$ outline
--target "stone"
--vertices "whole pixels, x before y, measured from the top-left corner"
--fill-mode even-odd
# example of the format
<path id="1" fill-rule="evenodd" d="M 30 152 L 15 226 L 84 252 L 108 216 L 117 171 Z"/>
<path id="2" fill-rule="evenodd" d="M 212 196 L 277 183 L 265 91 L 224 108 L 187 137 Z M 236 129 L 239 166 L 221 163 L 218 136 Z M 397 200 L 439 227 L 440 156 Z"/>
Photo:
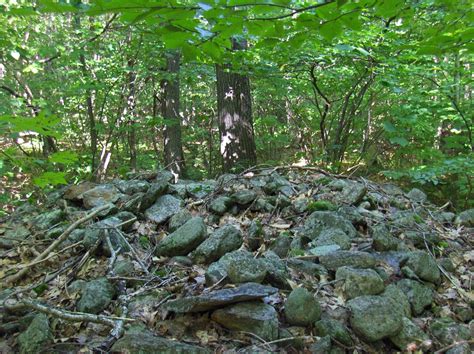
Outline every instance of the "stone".
<path id="1" fill-rule="evenodd" d="M 427 196 L 424 192 L 419 189 L 415 188 L 413 188 L 407 193 L 407 197 L 413 202 L 418 203 L 422 203 L 426 202 L 427 198 Z"/>
<path id="2" fill-rule="evenodd" d="M 353 346 L 353 341 L 347 328 L 340 322 L 330 318 L 320 320 L 315 323 L 315 329 L 317 336 L 322 337 L 329 336 L 333 339 L 342 344 L 346 346 Z"/>
<path id="3" fill-rule="evenodd" d="M 206 283 L 210 286 L 218 282 L 222 283 L 224 281 L 223 278 L 226 278 L 228 274 L 228 269 L 231 263 L 237 263 L 246 258 L 253 258 L 253 254 L 245 250 L 238 250 L 236 251 L 230 252 L 221 257 L 218 261 L 210 264 L 205 274 Z"/>
<path id="4" fill-rule="evenodd" d="M 317 341 L 318 342 L 313 343 L 310 348 L 310 352 L 313 354 L 326 354 L 331 352 L 332 343 L 331 342 L 331 337 L 329 336 L 325 336 L 321 338 Z"/>
<path id="5" fill-rule="evenodd" d="M 192 214 L 186 209 L 181 209 L 173 215 L 170 219 L 168 224 L 168 228 L 170 232 L 173 232 L 183 225 L 192 218 Z"/>
<path id="6" fill-rule="evenodd" d="M 328 255 L 334 252 L 341 250 L 341 248 L 339 245 L 335 244 L 331 244 L 331 245 L 320 246 L 309 249 L 308 252 L 312 254 L 312 255 L 319 256 L 317 257 Z"/>
<path id="7" fill-rule="evenodd" d="M 467 227 L 474 227 L 474 208 L 472 208 L 464 211 L 458 214 L 458 215 L 455 219 L 455 224 Z"/>
<path id="8" fill-rule="evenodd" d="M 170 354 L 177 353 L 210 353 L 210 351 L 200 347 L 157 336 L 150 331 L 143 325 L 133 325 L 121 338 L 117 340 L 111 348 L 111 352 L 118 353 L 136 353 L 141 354 L 150 353 L 166 353 Z"/>
<path id="9" fill-rule="evenodd" d="M 9 224 L 6 229 L 4 235 L 0 235 L 0 248 L 4 248 L 9 249 L 20 243 L 25 240 L 31 235 L 29 229 L 22 225 L 16 224 Z"/>
<path id="10" fill-rule="evenodd" d="M 260 260 L 264 265 L 264 266 L 267 271 L 264 282 L 281 289 L 291 290 L 291 287 L 288 281 L 290 277 L 288 270 L 284 262 L 280 258 L 277 254 L 272 251 L 268 251 L 263 254 L 264 258 L 260 258 Z"/>
<path id="11" fill-rule="evenodd" d="M 470 331 L 468 327 L 462 324 L 457 323 L 452 319 L 448 317 L 444 317 L 442 318 L 436 319 L 429 325 L 430 333 L 443 345 L 450 345 L 455 342 L 467 340 L 472 339 Z"/>
<path id="12" fill-rule="evenodd" d="M 134 264 L 131 260 L 125 259 L 121 260 L 117 260 L 114 265 L 113 270 L 114 275 L 116 276 L 129 277 L 133 275 L 135 268 Z"/>
<path id="13" fill-rule="evenodd" d="M 267 268 L 262 260 L 251 257 L 240 257 L 236 262 L 232 262 L 228 265 L 227 269 L 227 273 L 230 280 L 234 284 L 250 282 L 261 283 L 265 278 L 267 274 Z"/>
<path id="14" fill-rule="evenodd" d="M 295 288 L 288 297 L 285 304 L 285 316 L 287 321 L 290 325 L 301 326 L 307 326 L 311 325 L 321 317 L 321 310 L 319 302 L 314 298 L 313 294 L 304 288 Z"/>
<path id="15" fill-rule="evenodd" d="M 377 341 L 397 334 L 401 330 L 403 323 L 403 314 L 394 310 L 394 302 L 391 298 L 380 296 L 368 295 L 370 296 L 361 296 L 346 302 L 351 312 L 350 321 L 353 330 L 365 340 L 369 342 Z"/>
<path id="16" fill-rule="evenodd" d="M 414 280 L 407 279 L 403 279 L 396 283 L 396 286 L 405 293 L 411 305 L 412 313 L 416 316 L 420 315 L 424 309 L 430 306 L 433 300 L 433 291 L 426 286 Z"/>
<path id="17" fill-rule="evenodd" d="M 395 335 L 390 337 L 390 341 L 398 348 L 403 351 L 407 351 L 407 346 L 413 343 L 418 345 L 424 341 L 429 340 L 429 336 L 425 333 L 415 324 L 408 318 L 404 316 L 403 321 L 402 329 L 399 333 Z"/>
<path id="18" fill-rule="evenodd" d="M 288 267 L 311 276 L 322 277 L 320 276 L 326 277 L 328 276 L 328 272 L 326 268 L 319 264 L 309 261 L 301 259 L 293 258 L 288 258 L 287 263 Z"/>
<path id="19" fill-rule="evenodd" d="M 147 181 L 141 180 L 116 180 L 118 181 L 114 181 L 114 185 L 118 188 L 121 193 L 129 195 L 132 195 L 136 193 L 143 192 L 143 193 L 147 192 L 150 187 L 150 185 Z"/>
<path id="20" fill-rule="evenodd" d="M 346 299 L 352 299 L 364 295 L 376 295 L 382 293 L 384 290 L 384 282 L 374 269 L 360 269 L 349 267 L 339 267 L 336 272 L 336 280 L 343 280 L 342 286 L 342 290 Z"/>
<path id="21" fill-rule="evenodd" d="M 18 336 L 18 342 L 20 350 L 20 353 L 25 354 L 42 352 L 49 343 L 50 345 L 53 341 L 53 337 L 51 329 L 49 325 L 49 321 L 47 315 L 40 313 L 35 316 L 31 322 L 26 330 Z"/>
<path id="22" fill-rule="evenodd" d="M 425 242 L 431 246 L 438 245 L 442 241 L 438 234 L 430 231 L 412 230 L 404 231 L 400 237 L 404 238 L 405 242 L 411 242 L 415 247 L 423 249 L 426 247 Z"/>
<path id="23" fill-rule="evenodd" d="M 279 235 L 270 246 L 270 250 L 272 251 L 280 257 L 285 258 L 289 252 L 292 239 L 289 235 L 289 234 L 284 232 Z"/>
<path id="24" fill-rule="evenodd" d="M 195 199 L 200 199 L 204 198 L 214 190 L 214 183 L 209 181 L 206 181 L 206 183 L 190 183 L 186 184 L 186 191 L 188 196 Z"/>
<path id="25" fill-rule="evenodd" d="M 411 306 L 409 300 L 407 296 L 402 289 L 398 287 L 394 284 L 389 284 L 381 295 L 390 298 L 394 301 L 395 311 L 402 313 L 406 317 L 411 318 Z"/>
<path id="26" fill-rule="evenodd" d="M 72 185 L 66 188 L 64 195 L 64 199 L 73 201 L 77 201 L 82 200 L 83 196 L 83 192 L 84 193 L 98 186 L 94 183 L 86 181 L 81 183 L 77 185 Z"/>
<path id="27" fill-rule="evenodd" d="M 255 283 L 246 283 L 233 288 L 218 290 L 197 296 L 193 296 L 169 301 L 164 304 L 163 308 L 171 312 L 184 313 L 205 312 L 240 302 L 259 300 L 279 292 L 276 288 Z"/>
<path id="28" fill-rule="evenodd" d="M 212 201 L 209 206 L 209 210 L 214 213 L 218 215 L 224 215 L 229 209 L 232 206 L 233 202 L 232 198 L 225 196 L 220 196 Z"/>
<path id="29" fill-rule="evenodd" d="M 348 183 L 343 189 L 341 196 L 338 198 L 342 201 L 341 202 L 352 205 L 356 205 L 360 203 L 367 192 L 367 189 L 365 185 L 361 183 Z"/>
<path id="30" fill-rule="evenodd" d="M 216 230 L 202 243 L 190 254 L 191 258 L 197 263 L 209 263 L 217 260 L 224 255 L 239 248 L 243 242 L 242 232 L 233 225 L 226 225 Z"/>
<path id="31" fill-rule="evenodd" d="M 162 196 L 158 198 L 154 204 L 149 208 L 144 213 L 147 220 L 151 221 L 158 224 L 162 223 L 166 221 L 180 210 L 182 206 L 182 200 L 175 197 L 171 195 L 167 194 Z"/>
<path id="32" fill-rule="evenodd" d="M 303 235 L 308 238 L 312 240 L 316 239 L 320 235 L 323 230 L 333 228 L 342 230 L 348 237 L 352 239 L 357 236 L 357 231 L 354 227 L 351 222 L 344 218 L 339 215 L 335 212 L 329 211 L 316 211 L 310 215 L 307 219 L 303 228 Z"/>
<path id="33" fill-rule="evenodd" d="M 64 220 L 66 215 L 65 214 L 62 210 L 58 209 L 52 211 L 43 213 L 33 218 L 32 223 L 33 227 L 38 230 L 43 230 L 41 231 L 47 230 L 57 224 Z"/>
<path id="34" fill-rule="evenodd" d="M 345 188 L 347 187 L 347 182 L 343 180 L 339 179 L 336 179 L 329 183 L 328 186 L 331 189 L 337 191 L 341 191 Z"/>
<path id="35" fill-rule="evenodd" d="M 81 297 L 77 303 L 77 311 L 83 312 L 97 314 L 107 308 L 115 294 L 115 289 L 113 285 L 105 278 L 98 278 L 100 279 L 93 280 L 84 285 Z"/>
<path id="36" fill-rule="evenodd" d="M 107 184 L 103 184 L 105 185 L 100 185 L 83 193 L 82 197 L 84 206 L 86 209 L 90 209 L 110 203 L 114 203 L 118 200 L 120 196 L 120 192 L 115 186 Z"/>
<path id="37" fill-rule="evenodd" d="M 176 179 L 172 172 L 164 169 L 158 171 L 155 178 L 155 182 L 160 183 L 161 183 L 165 182 L 166 184 L 171 183 L 176 183 Z"/>
<path id="38" fill-rule="evenodd" d="M 150 187 L 146 193 L 138 193 L 135 195 L 141 195 L 141 198 L 139 206 L 139 210 L 143 212 L 152 206 L 157 200 L 161 196 L 165 194 L 168 190 L 169 186 L 168 182 L 161 180 L 163 181 L 158 181 L 151 184 Z"/>
<path id="39" fill-rule="evenodd" d="M 232 199 L 239 205 L 244 206 L 248 205 L 254 201 L 257 197 L 257 193 L 255 191 L 246 189 L 245 190 L 241 190 L 236 192 L 232 195 Z"/>
<path id="40" fill-rule="evenodd" d="M 228 329 L 236 331 L 243 331 L 252 333 L 267 341 L 277 340 L 278 336 L 278 316 L 276 311 L 272 306 L 259 302 L 247 302 L 237 304 L 221 309 L 214 311 L 211 316 L 211 319 Z"/>
<path id="41" fill-rule="evenodd" d="M 400 242 L 397 238 L 392 236 L 386 226 L 382 224 L 380 224 L 371 228 L 371 232 L 373 241 L 372 245 L 373 249 L 380 252 L 384 252 L 388 251 L 397 250 Z"/>
<path id="42" fill-rule="evenodd" d="M 371 254 L 366 252 L 356 251 L 335 251 L 337 252 L 332 252 L 319 258 L 321 264 L 330 270 L 336 270 L 341 267 L 346 266 L 350 266 L 358 268 L 374 268 L 377 263 L 376 257 Z"/>
<path id="43" fill-rule="evenodd" d="M 175 231 L 164 238 L 156 247 L 155 254 L 159 256 L 183 256 L 188 254 L 201 244 L 207 238 L 207 229 L 202 218 L 200 217 L 193 217 L 182 226 Z"/>
<path id="44" fill-rule="evenodd" d="M 263 228 L 261 222 L 257 219 L 253 219 L 248 229 L 248 233 L 247 240 L 248 246 L 251 251 L 255 251 L 263 244 L 264 240 Z"/>
<path id="45" fill-rule="evenodd" d="M 345 250 L 349 250 L 351 247 L 351 240 L 349 236 L 343 231 L 339 229 L 334 229 L 332 228 L 330 229 L 323 230 L 316 240 L 312 243 L 316 246 L 321 246 L 336 245 L 340 246 L 340 249 Z"/>
<path id="46" fill-rule="evenodd" d="M 408 254 L 408 259 L 405 264 L 405 267 L 407 267 L 415 273 L 417 277 L 421 279 L 429 282 L 436 283 L 440 278 L 440 271 L 437 265 L 436 261 L 431 255 L 424 251 L 416 251 Z"/>

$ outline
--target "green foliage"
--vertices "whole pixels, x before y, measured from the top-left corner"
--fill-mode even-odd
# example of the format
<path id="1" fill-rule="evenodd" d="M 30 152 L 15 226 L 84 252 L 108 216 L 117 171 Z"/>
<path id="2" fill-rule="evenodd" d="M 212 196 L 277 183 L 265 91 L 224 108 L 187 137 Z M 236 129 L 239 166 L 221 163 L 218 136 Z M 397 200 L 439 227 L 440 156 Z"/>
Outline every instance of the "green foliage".
<path id="1" fill-rule="evenodd" d="M 357 174 L 381 174 L 386 178 L 420 185 L 441 199 L 454 199 L 452 204 L 464 206 L 472 202 L 473 159 L 471 71 L 474 32 L 471 25 L 473 18 L 469 1 L 423 0 L 409 6 L 404 1 L 266 1 L 253 3 L 246 1 L 201 1 L 90 0 L 37 0 L 34 7 L 27 2 L 3 1 L 0 7 L 0 100 L 0 172 L 3 177 L 20 174 L 42 189 L 90 176 L 110 152 L 109 174 L 122 176 L 134 169 L 154 169 L 163 165 L 163 128 L 167 122 L 160 113 L 161 83 L 171 77 L 163 69 L 169 49 L 181 52 L 182 63 L 179 75 L 181 90 L 182 139 L 188 177 L 194 179 L 213 177 L 221 172 L 219 129 L 216 121 L 215 64 L 230 64 L 235 71 L 251 78 L 255 137 L 259 163 L 280 164 L 302 163 L 319 165 L 334 172 L 341 172 L 358 165 Z M 230 51 L 232 37 L 244 38 L 250 43 L 247 51 Z M 47 149 L 47 141 L 56 143 L 56 149 Z M 136 153 L 136 165 L 132 166 L 134 149 Z M 98 148 L 93 152 L 93 136 Z"/>

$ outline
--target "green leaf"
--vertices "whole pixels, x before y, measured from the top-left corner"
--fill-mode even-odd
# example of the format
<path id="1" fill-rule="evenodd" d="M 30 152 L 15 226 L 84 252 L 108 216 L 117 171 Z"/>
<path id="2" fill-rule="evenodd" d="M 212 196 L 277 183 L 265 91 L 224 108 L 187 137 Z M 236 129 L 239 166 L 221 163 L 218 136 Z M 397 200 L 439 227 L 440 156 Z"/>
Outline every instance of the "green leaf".
<path id="1" fill-rule="evenodd" d="M 49 156 L 49 161 L 54 163 L 69 164 L 76 162 L 78 160 L 78 156 L 74 152 L 68 151 L 62 151 L 60 152 L 56 152 Z"/>
<path id="2" fill-rule="evenodd" d="M 336 37 L 341 35 L 342 33 L 342 28 L 339 22 L 335 21 L 337 22 L 332 22 L 325 24 L 320 27 L 320 32 L 321 34 L 326 40 L 331 41 Z"/>
<path id="3" fill-rule="evenodd" d="M 402 137 L 392 137 L 394 138 L 390 138 L 390 142 L 393 144 L 399 145 L 403 147 L 407 146 L 409 143 L 410 142 L 406 139 Z"/>
<path id="4" fill-rule="evenodd" d="M 49 185 L 53 185 L 53 186 L 61 184 L 67 184 L 67 182 L 65 178 L 65 173 L 63 172 L 45 172 L 38 177 L 33 179 L 34 184 L 41 188 L 45 188 Z"/>

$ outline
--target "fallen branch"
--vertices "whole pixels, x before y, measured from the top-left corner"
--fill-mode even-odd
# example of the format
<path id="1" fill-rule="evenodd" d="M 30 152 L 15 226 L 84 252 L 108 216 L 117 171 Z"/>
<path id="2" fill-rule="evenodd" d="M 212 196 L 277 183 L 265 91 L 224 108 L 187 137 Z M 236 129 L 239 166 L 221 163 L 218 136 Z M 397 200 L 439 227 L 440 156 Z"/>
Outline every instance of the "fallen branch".
<path id="1" fill-rule="evenodd" d="M 56 249 L 61 243 L 65 241 L 68 237 L 78 226 L 94 217 L 99 213 L 110 207 L 107 205 L 103 205 L 105 206 L 100 207 L 84 217 L 76 221 L 72 224 L 45 250 L 39 255 L 30 263 L 26 265 L 17 273 L 9 277 L 4 280 L 6 284 L 12 283 L 20 279 L 28 273 L 30 267 L 47 257 L 50 253 Z"/>
<path id="2" fill-rule="evenodd" d="M 89 314 L 89 313 L 78 312 L 74 312 L 53 307 L 28 299 L 23 299 L 18 303 L 13 305 L 9 305 L 5 304 L 5 308 L 15 310 L 21 306 L 33 309 L 39 312 L 69 321 L 76 322 L 90 322 L 102 324 L 115 328 L 117 321 L 129 322 L 133 322 L 136 320 L 128 318 L 109 316 Z"/>

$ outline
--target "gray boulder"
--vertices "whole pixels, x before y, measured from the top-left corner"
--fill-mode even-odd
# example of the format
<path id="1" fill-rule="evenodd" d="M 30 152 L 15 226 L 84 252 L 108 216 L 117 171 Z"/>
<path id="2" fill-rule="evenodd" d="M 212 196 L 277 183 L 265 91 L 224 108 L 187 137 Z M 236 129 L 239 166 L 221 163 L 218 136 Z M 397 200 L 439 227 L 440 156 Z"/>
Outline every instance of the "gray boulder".
<path id="1" fill-rule="evenodd" d="M 11 248 L 25 240 L 30 234 L 29 229 L 22 225 L 18 224 L 11 224 L 7 226 L 4 235 L 0 236 L 0 248 L 7 248 L 7 249 Z"/>
<path id="2" fill-rule="evenodd" d="M 342 202 L 345 203 L 352 205 L 356 205 L 360 203 L 367 192 L 367 189 L 364 184 L 360 183 L 348 183 L 343 189 L 341 194 L 338 199 Z"/>
<path id="3" fill-rule="evenodd" d="M 448 317 L 444 317 L 442 318 L 436 319 L 429 325 L 430 332 L 440 343 L 447 346 L 452 344 L 456 342 L 472 339 L 470 331 L 468 327 L 462 324 L 457 323 L 452 319 Z"/>
<path id="4" fill-rule="evenodd" d="M 339 245 L 341 250 L 349 250 L 351 247 L 351 239 L 343 230 L 331 228 L 332 229 L 323 230 L 317 239 L 311 244 L 318 246 Z"/>
<path id="5" fill-rule="evenodd" d="M 227 253 L 237 249 L 243 244 L 243 239 L 241 231 L 232 225 L 226 225 L 216 230 L 202 243 L 190 254 L 191 258 L 198 263 L 211 263 Z"/>
<path id="6" fill-rule="evenodd" d="M 220 196 L 212 201 L 209 206 L 209 210 L 214 213 L 218 215 L 222 215 L 226 213 L 229 209 L 232 206 L 233 202 L 232 198 L 225 196 Z"/>
<path id="7" fill-rule="evenodd" d="M 458 215 L 455 219 L 455 224 L 467 227 L 474 227 L 474 208 L 472 208 L 464 211 L 458 214 Z"/>
<path id="8" fill-rule="evenodd" d="M 321 317 L 321 311 L 320 304 L 309 291 L 303 288 L 295 288 L 288 297 L 285 304 L 285 317 L 290 325 L 303 326 L 307 326 L 311 325 Z"/>
<path id="9" fill-rule="evenodd" d="M 223 289 L 210 292 L 210 293 L 168 301 L 163 306 L 164 309 L 172 312 L 181 313 L 186 313 L 203 312 L 215 309 L 239 302 L 258 300 L 270 295 L 277 293 L 278 289 L 272 287 L 254 283 L 247 283 L 233 288 Z"/>
<path id="10" fill-rule="evenodd" d="M 150 187 L 150 185 L 147 181 L 141 180 L 116 180 L 118 181 L 114 181 L 114 185 L 120 190 L 120 192 L 128 195 L 132 195 L 136 193 L 143 192 L 147 192 Z"/>
<path id="11" fill-rule="evenodd" d="M 139 207 L 139 211 L 144 211 L 152 206 L 157 200 L 161 196 L 166 193 L 169 187 L 169 183 L 163 180 L 162 181 L 158 181 L 151 184 L 150 187 L 146 193 L 136 193 L 141 196 Z"/>
<path id="12" fill-rule="evenodd" d="M 374 268 L 377 263 L 376 257 L 371 254 L 366 252 L 356 251 L 336 251 L 320 257 L 319 259 L 321 264 L 325 267 L 330 270 L 336 270 L 341 267 L 346 266 L 350 266 L 358 268 Z"/>
<path id="13" fill-rule="evenodd" d="M 232 199 L 238 204 L 242 206 L 248 205 L 254 201 L 257 197 L 257 193 L 255 191 L 246 189 L 245 190 L 241 190 L 236 192 L 232 195 Z"/>
<path id="14" fill-rule="evenodd" d="M 171 195 L 167 194 L 159 197 L 153 205 L 144 212 L 145 216 L 148 220 L 158 224 L 162 223 L 168 220 L 172 216 L 180 210 L 182 205 L 182 200 L 175 197 Z"/>
<path id="15" fill-rule="evenodd" d="M 408 318 L 404 317 L 403 319 L 403 323 L 401 331 L 397 334 L 390 337 L 390 341 L 397 347 L 403 351 L 407 351 L 408 344 L 414 343 L 418 345 L 424 341 L 429 339 L 429 336 L 425 333 L 415 324 Z"/>
<path id="16" fill-rule="evenodd" d="M 248 233 L 247 240 L 248 246 L 251 251 L 255 251 L 262 245 L 264 241 L 264 237 L 263 228 L 261 222 L 257 219 L 253 219 L 248 229 Z"/>
<path id="17" fill-rule="evenodd" d="M 236 262 L 231 262 L 227 267 L 227 273 L 230 280 L 234 284 L 250 282 L 261 283 L 265 278 L 267 274 L 267 269 L 264 262 L 260 259 L 258 259 L 251 257 L 242 257 L 238 258 Z"/>
<path id="18" fill-rule="evenodd" d="M 336 280 L 343 280 L 342 289 L 344 296 L 348 299 L 352 299 L 364 295 L 377 295 L 384 291 L 384 283 L 382 279 L 374 269 L 358 269 L 350 267 L 339 267 L 336 272 Z"/>
<path id="19" fill-rule="evenodd" d="M 281 289 L 291 290 L 291 287 L 288 281 L 290 277 L 288 270 L 285 263 L 277 254 L 272 251 L 266 251 L 260 260 L 264 265 L 267 271 L 266 278 L 265 276 L 264 282 Z"/>
<path id="20" fill-rule="evenodd" d="M 426 202 L 427 198 L 427 196 L 424 192 L 419 189 L 415 188 L 413 188 L 407 193 L 407 197 L 413 202 L 418 203 L 422 203 Z"/>
<path id="21" fill-rule="evenodd" d="M 385 289 L 382 295 L 390 298 L 394 301 L 395 307 L 395 311 L 402 313 L 406 317 L 411 318 L 411 306 L 408 297 L 402 289 L 398 287 L 394 284 L 389 284 Z"/>
<path id="22" fill-rule="evenodd" d="M 381 252 L 391 251 L 393 250 L 397 250 L 400 242 L 397 238 L 392 236 L 390 232 L 385 225 L 381 224 L 372 228 L 371 231 L 373 242 L 372 246 L 374 250 Z"/>
<path id="23" fill-rule="evenodd" d="M 306 221 L 303 230 L 303 235 L 308 238 L 312 240 L 318 238 L 323 230 L 334 228 L 332 229 L 340 229 L 351 239 L 357 236 L 357 232 L 351 222 L 344 218 L 340 216 L 337 212 L 327 211 L 316 211 L 309 216 Z"/>
<path id="24" fill-rule="evenodd" d="M 403 279 L 396 283 L 397 287 L 402 290 L 402 292 L 406 294 L 411 306 L 412 312 L 416 316 L 421 314 L 425 308 L 429 307 L 433 300 L 433 290 L 422 284 L 414 280 L 407 279 Z"/>
<path id="25" fill-rule="evenodd" d="M 373 342 L 388 337 L 398 334 L 402 327 L 403 323 L 403 314 L 395 310 L 394 301 L 388 297 L 378 296 L 362 296 L 351 300 L 347 304 L 351 312 L 350 321 L 353 330 L 365 340 L 369 342 Z"/>
<path id="26" fill-rule="evenodd" d="M 270 341 L 274 340 L 278 338 L 278 316 L 276 311 L 272 306 L 259 302 L 247 302 L 245 303 L 241 303 L 217 310 L 212 313 L 211 318 L 222 326 L 231 330 L 250 332 L 260 337 L 265 340 Z"/>
<path id="27" fill-rule="evenodd" d="M 192 218 L 192 214 L 186 209 L 181 209 L 173 215 L 170 219 L 169 221 L 168 228 L 170 232 L 173 232 L 183 225 Z"/>
<path id="28" fill-rule="evenodd" d="M 110 203 L 115 203 L 119 199 L 120 195 L 120 191 L 116 187 L 112 185 L 104 184 L 105 185 L 100 185 L 83 193 L 82 196 L 84 206 L 86 209 L 90 209 Z"/>
<path id="29" fill-rule="evenodd" d="M 43 351 L 47 345 L 53 343 L 53 337 L 52 332 L 49 325 L 49 321 L 47 315 L 40 313 L 35 316 L 26 330 L 18 336 L 18 342 L 20 350 L 20 353 L 25 354 L 34 353 L 38 353 Z"/>
<path id="30" fill-rule="evenodd" d="M 326 318 L 328 319 L 323 319 L 315 323 L 315 328 L 316 334 L 320 337 L 330 336 L 333 339 L 342 344 L 346 346 L 353 346 L 353 341 L 347 328 L 340 322 L 330 318 Z"/>
<path id="31" fill-rule="evenodd" d="M 423 280 L 430 282 L 435 283 L 440 279 L 440 271 L 437 264 L 435 259 L 431 255 L 424 251 L 416 251 L 408 254 L 408 259 L 405 264 L 405 267 L 407 267 L 414 272 L 416 276 Z"/>
<path id="32" fill-rule="evenodd" d="M 157 246 L 155 253 L 160 256 L 184 256 L 191 252 L 205 240 L 207 236 L 207 229 L 202 218 L 200 217 L 193 217 L 182 226 L 175 231 L 164 238 Z"/>
<path id="33" fill-rule="evenodd" d="M 66 215 L 62 210 L 58 209 L 52 211 L 43 213 L 33 218 L 32 223 L 35 229 L 40 230 L 46 230 L 50 228 L 64 220 Z"/>
<path id="34" fill-rule="evenodd" d="M 141 354 L 150 353 L 167 353 L 171 354 L 178 353 L 210 353 L 210 351 L 200 347 L 157 336 L 155 335 L 144 326 L 140 325 L 133 325 L 120 339 L 115 342 L 111 349 L 111 352 L 118 353 L 137 353 Z"/>
<path id="35" fill-rule="evenodd" d="M 115 289 L 113 285 L 105 278 L 98 278 L 100 279 L 93 280 L 84 285 L 83 288 L 81 297 L 77 303 L 77 307 L 78 311 L 83 312 L 95 314 L 99 313 L 107 308 L 115 294 Z"/>

